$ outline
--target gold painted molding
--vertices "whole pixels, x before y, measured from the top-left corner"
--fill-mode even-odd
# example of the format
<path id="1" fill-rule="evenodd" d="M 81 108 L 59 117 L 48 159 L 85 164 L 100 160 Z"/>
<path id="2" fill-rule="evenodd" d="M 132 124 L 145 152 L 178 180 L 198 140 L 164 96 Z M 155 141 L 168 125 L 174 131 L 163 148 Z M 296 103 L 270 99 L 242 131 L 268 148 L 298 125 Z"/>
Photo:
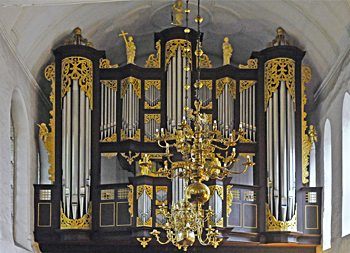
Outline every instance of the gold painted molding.
<path id="1" fill-rule="evenodd" d="M 112 65 L 110 65 L 110 60 L 101 58 L 99 61 L 99 68 L 117 68 L 119 67 L 118 64 Z"/>
<path id="2" fill-rule="evenodd" d="M 250 59 L 247 61 L 247 65 L 239 64 L 239 68 L 242 69 L 257 69 L 258 67 L 258 59 Z"/>
<path id="3" fill-rule="evenodd" d="M 72 85 L 72 80 L 79 80 L 78 84 L 81 88 L 81 90 L 85 92 L 85 95 L 89 98 L 90 104 L 90 109 L 93 110 L 93 68 L 91 60 L 84 57 L 68 57 L 62 60 L 62 65 L 61 88 L 61 100 L 63 101 L 64 96 L 70 89 L 71 83 Z"/>
<path id="4" fill-rule="evenodd" d="M 269 100 L 273 94 L 279 86 L 281 81 L 285 81 L 286 85 L 294 103 L 294 110 L 296 110 L 295 95 L 295 60 L 288 58 L 277 58 L 267 61 L 265 64 L 264 86 L 265 90 L 265 112 L 267 109 Z"/>

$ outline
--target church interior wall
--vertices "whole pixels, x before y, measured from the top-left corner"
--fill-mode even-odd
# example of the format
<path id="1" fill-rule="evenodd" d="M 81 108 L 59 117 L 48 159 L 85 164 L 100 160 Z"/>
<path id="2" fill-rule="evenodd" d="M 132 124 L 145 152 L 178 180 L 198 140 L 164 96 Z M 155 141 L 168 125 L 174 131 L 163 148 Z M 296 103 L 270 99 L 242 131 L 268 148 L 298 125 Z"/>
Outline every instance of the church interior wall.
<path id="1" fill-rule="evenodd" d="M 334 71 L 337 72 L 336 78 L 325 84 L 329 89 L 324 89 L 323 93 L 328 93 L 321 95 L 322 99 L 318 102 L 316 113 L 317 117 L 317 130 L 320 137 L 316 147 L 317 153 L 317 185 L 324 186 L 324 159 L 324 135 L 325 123 L 327 119 L 330 121 L 331 129 L 332 164 L 332 200 L 331 233 L 331 248 L 323 251 L 323 245 L 317 246 L 317 253 L 324 252 L 347 252 L 350 247 L 350 237 L 349 235 L 342 237 L 342 183 L 349 183 L 342 176 L 342 116 L 344 96 L 346 92 L 350 92 L 350 57 L 347 52 L 347 55 Z M 324 203 L 324 207 L 328 204 Z"/>
<path id="2" fill-rule="evenodd" d="M 16 56 L 16 52 L 8 43 L 5 36 L 1 33 L 0 38 L 0 116 L 1 117 L 0 124 L 1 129 L 0 134 L 0 165 L 1 163 L 0 175 L 0 252 L 7 252 L 16 253 L 32 251 L 33 223 L 34 219 L 33 195 L 33 184 L 37 183 L 38 135 L 38 124 L 41 113 L 45 114 L 49 109 L 41 99 L 33 83 L 33 80 L 23 68 Z M 15 135 L 18 154 L 15 158 L 15 163 L 17 168 L 14 173 L 16 180 L 12 180 L 12 168 L 10 160 L 11 154 L 10 131 L 10 126 L 11 122 L 10 117 L 12 113 L 14 127 L 17 132 Z M 15 225 L 13 225 L 13 219 L 11 214 L 12 190 L 11 183 L 15 183 L 17 187 L 14 193 Z M 13 227 L 16 227 L 17 234 L 14 235 Z"/>

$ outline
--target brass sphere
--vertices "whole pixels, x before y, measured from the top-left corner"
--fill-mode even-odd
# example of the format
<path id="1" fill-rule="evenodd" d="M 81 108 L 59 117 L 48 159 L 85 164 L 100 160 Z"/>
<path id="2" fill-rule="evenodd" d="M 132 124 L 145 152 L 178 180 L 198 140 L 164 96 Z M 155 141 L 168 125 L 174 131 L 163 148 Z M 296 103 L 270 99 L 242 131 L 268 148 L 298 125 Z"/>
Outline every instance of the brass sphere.
<path id="1" fill-rule="evenodd" d="M 203 204 L 210 199 L 210 192 L 209 188 L 205 184 L 197 182 L 195 183 L 190 184 L 186 191 L 186 197 L 187 197 L 189 202 L 194 203 L 198 203 Z"/>
<path id="2" fill-rule="evenodd" d="M 176 239 L 177 243 L 183 246 L 192 246 L 195 241 L 195 235 L 193 231 L 180 231 L 176 233 Z"/>

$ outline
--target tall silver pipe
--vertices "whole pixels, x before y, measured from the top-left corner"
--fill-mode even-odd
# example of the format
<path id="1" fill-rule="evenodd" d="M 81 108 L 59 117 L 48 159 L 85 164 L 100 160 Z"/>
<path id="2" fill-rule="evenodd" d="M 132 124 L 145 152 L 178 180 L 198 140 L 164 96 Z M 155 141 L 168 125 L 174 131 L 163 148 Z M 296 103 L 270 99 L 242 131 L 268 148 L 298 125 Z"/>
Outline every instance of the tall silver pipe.
<path id="1" fill-rule="evenodd" d="M 63 100 L 62 120 L 62 166 L 63 167 L 62 172 L 62 185 L 63 207 L 63 211 L 66 212 L 66 200 L 65 195 L 66 181 L 66 177 L 67 171 L 66 173 L 67 168 L 66 159 L 66 152 L 67 132 L 67 119 L 66 121 L 67 113 L 67 97 L 64 97 Z"/>
<path id="2" fill-rule="evenodd" d="M 108 95 L 107 88 L 104 84 L 104 103 L 105 101 L 104 106 L 104 138 L 108 136 L 107 133 L 108 123 L 107 118 L 108 120 L 107 116 L 108 112 L 107 107 L 108 109 Z"/>
<path id="3" fill-rule="evenodd" d="M 184 108 L 186 105 L 186 98 L 185 93 L 186 95 L 186 91 L 184 87 L 184 86 L 186 83 L 186 72 L 188 72 L 184 70 L 186 66 L 186 57 L 182 57 L 182 70 L 183 74 L 182 77 L 182 81 L 183 87 L 182 85 L 181 89 L 183 92 L 182 98 L 183 98 L 182 102 L 182 106 L 181 111 L 183 116 L 186 116 L 186 112 L 185 112 Z"/>
<path id="4" fill-rule="evenodd" d="M 101 85 L 101 118 L 100 133 L 101 133 L 100 140 L 103 140 L 104 138 L 103 129 L 104 131 L 104 86 L 102 82 Z"/>
<path id="5" fill-rule="evenodd" d="M 273 182 L 274 184 L 274 177 L 273 179 L 274 174 L 273 161 L 273 141 L 272 143 L 273 137 L 272 133 L 273 131 L 273 120 L 272 122 L 273 114 L 273 100 L 271 97 L 269 100 L 268 108 L 267 113 L 268 111 L 268 131 L 269 135 L 268 140 L 268 145 L 269 143 L 267 154 L 269 158 L 268 160 L 269 174 L 268 173 L 269 181 L 268 185 L 269 187 L 269 193 L 270 209 L 273 215 L 274 215 L 275 211 L 273 207 L 274 205 L 273 201 L 274 199 L 274 195 L 273 197 L 274 191 L 274 187 Z"/>
<path id="6" fill-rule="evenodd" d="M 66 195 L 67 210 L 67 214 L 66 212 L 67 217 L 70 217 L 71 203 L 71 176 L 72 170 L 71 172 L 72 167 L 71 160 L 72 162 L 72 157 L 71 150 L 72 152 L 72 147 L 71 142 L 72 144 L 71 122 L 72 110 L 71 106 L 71 102 L 72 90 L 69 90 L 66 95 L 67 99 L 67 104 L 66 117 L 67 117 L 66 124 L 67 128 L 66 139 L 66 154 L 62 154 L 67 156 L 66 157 L 66 192 L 65 197 Z"/>
<path id="7" fill-rule="evenodd" d="M 270 209 L 271 210 L 272 210 L 270 196 L 270 189 L 271 187 L 269 182 L 272 180 L 270 173 L 272 168 L 270 167 L 271 153 L 271 138 L 270 134 L 271 134 L 270 128 L 271 126 L 270 119 L 271 117 L 270 112 L 271 104 L 268 104 L 268 107 L 266 113 L 267 121 L 267 125 L 266 129 L 267 133 L 266 137 L 267 149 L 266 155 L 267 157 L 267 178 L 268 196 L 268 202 Z"/>
<path id="8" fill-rule="evenodd" d="M 177 51 L 177 97 L 178 99 L 176 101 L 177 107 L 176 105 L 177 111 L 176 127 L 180 122 L 181 124 L 182 116 L 182 102 L 181 98 L 183 97 L 182 90 L 182 84 L 181 79 L 182 81 L 182 75 L 184 70 L 182 67 L 182 59 L 181 52 L 180 47 Z"/>
<path id="9" fill-rule="evenodd" d="M 85 144 L 86 149 L 85 154 L 86 152 L 86 160 L 85 177 L 87 183 L 86 184 L 86 199 L 85 197 L 86 203 L 85 208 L 87 213 L 89 203 L 90 201 L 90 184 L 91 164 L 91 117 L 90 102 L 87 96 L 86 99 L 86 107 L 85 105 L 86 111 L 86 130 L 87 128 L 86 133 L 87 133 L 86 138 L 86 146 Z"/>
<path id="10" fill-rule="evenodd" d="M 255 128 L 256 130 L 255 121 L 255 85 L 253 85 L 253 97 L 252 95 L 253 101 L 252 100 L 253 104 L 253 124 L 252 122 L 253 128 L 253 139 L 254 143 L 256 139 L 255 138 Z"/>
<path id="11" fill-rule="evenodd" d="M 82 217 L 84 212 L 83 206 L 84 208 L 85 194 L 85 170 L 86 166 L 85 165 L 85 147 L 87 143 L 86 144 L 85 121 L 86 121 L 85 116 L 85 92 L 80 90 L 80 104 L 79 109 L 80 113 L 79 114 L 80 118 L 79 127 L 80 125 L 79 140 L 79 186 L 78 186 L 80 190 L 79 192 L 80 208 L 80 217 Z"/>
<path id="12" fill-rule="evenodd" d="M 286 128 L 286 90 L 285 81 L 281 81 L 280 86 L 280 142 L 280 148 L 279 146 L 280 154 L 280 170 L 281 176 L 280 174 L 281 186 L 281 207 L 282 221 L 286 221 L 287 215 L 287 197 L 288 199 L 287 192 L 287 161 L 286 157 L 287 153 L 287 149 Z"/>
<path id="13" fill-rule="evenodd" d="M 79 167 L 79 158 L 78 160 L 79 154 L 79 111 L 79 93 L 78 80 L 73 80 L 73 97 L 72 120 L 72 174 L 72 203 L 73 219 L 77 218 L 78 197 L 79 191 L 78 193 L 79 182 L 78 184 L 79 177 L 78 179 Z"/>
<path id="14" fill-rule="evenodd" d="M 278 221 L 279 213 L 279 147 L 279 136 L 278 131 L 279 127 L 278 116 L 278 92 L 274 92 L 273 97 L 273 130 L 274 128 L 273 135 L 273 140 L 274 140 L 273 144 L 274 166 L 273 165 L 274 173 L 274 196 L 275 216 Z"/>

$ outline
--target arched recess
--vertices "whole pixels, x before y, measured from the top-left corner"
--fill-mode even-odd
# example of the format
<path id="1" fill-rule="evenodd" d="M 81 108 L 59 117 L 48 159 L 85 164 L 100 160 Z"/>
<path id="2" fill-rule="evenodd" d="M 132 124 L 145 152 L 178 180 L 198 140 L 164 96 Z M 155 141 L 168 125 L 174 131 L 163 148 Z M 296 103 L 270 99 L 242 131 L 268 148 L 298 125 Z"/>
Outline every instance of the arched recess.
<path id="1" fill-rule="evenodd" d="M 323 194 L 324 198 L 323 205 L 323 226 L 322 231 L 323 237 L 323 250 L 327 250 L 327 249 L 331 248 L 331 227 L 332 205 L 332 156 L 331 133 L 331 125 L 329 120 L 327 119 L 325 123 L 324 134 L 324 144 L 323 142 L 324 149 L 324 181 Z"/>
<path id="2" fill-rule="evenodd" d="M 343 179 L 342 186 L 342 236 L 346 236 L 346 235 L 350 234 L 350 218 L 348 214 L 350 209 L 350 185 L 347 181 L 350 177 L 350 161 L 349 157 L 350 149 L 350 95 L 346 92 L 343 100 L 342 117 L 342 181 Z"/>
<path id="3" fill-rule="evenodd" d="M 14 136 L 14 153 L 13 180 L 13 237 L 15 245 L 27 249 L 31 251 L 30 232 L 30 223 L 31 219 L 30 212 L 30 204 L 31 198 L 30 194 L 31 190 L 30 185 L 31 180 L 30 177 L 30 156 L 29 158 L 30 143 L 28 117 L 23 97 L 20 91 L 16 89 L 13 93 L 11 101 L 11 116 L 13 124 Z"/>

